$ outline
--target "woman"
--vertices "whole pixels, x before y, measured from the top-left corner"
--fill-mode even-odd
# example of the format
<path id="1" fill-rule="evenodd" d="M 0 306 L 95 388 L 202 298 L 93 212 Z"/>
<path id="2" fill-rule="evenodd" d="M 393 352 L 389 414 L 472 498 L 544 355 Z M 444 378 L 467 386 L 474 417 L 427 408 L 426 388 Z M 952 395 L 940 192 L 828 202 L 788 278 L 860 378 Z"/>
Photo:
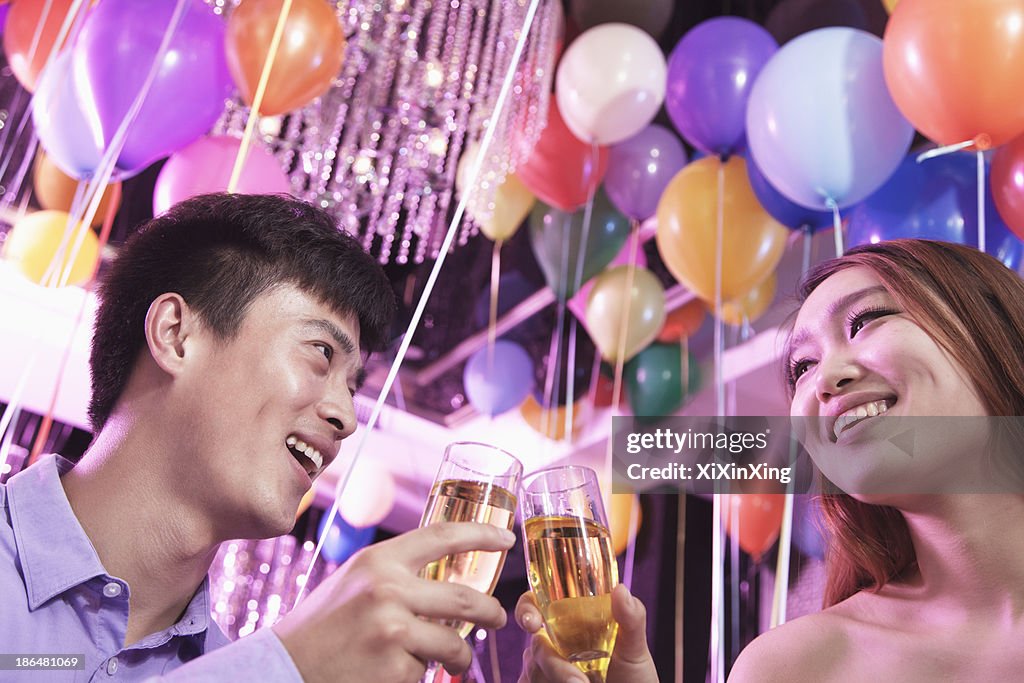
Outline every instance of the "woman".
<path id="1" fill-rule="evenodd" d="M 992 462 L 993 444 L 1021 444 L 1021 433 L 1014 420 L 993 434 L 990 421 L 952 417 L 1024 416 L 1024 281 L 993 258 L 965 246 L 922 240 L 896 240 L 859 247 L 808 272 L 800 291 L 801 304 L 785 356 L 793 416 L 809 419 L 804 445 L 824 474 L 845 493 L 825 494 L 822 508 L 832 533 L 827 560 L 826 609 L 764 633 L 746 648 L 731 670 L 730 681 L 1019 680 L 1024 676 L 1024 505 L 1019 449 L 1009 462 Z M 533 643 L 523 681 L 565 680 L 566 671 L 544 644 Z M 962 474 L 961 491 L 983 491 L 995 472 L 1007 493 L 950 493 L 956 478 L 936 475 Z M 894 426 L 915 427 L 912 441 L 894 440 Z M 612 683 L 646 683 L 657 679 L 653 675 L 607 680 Z M 516 614 L 539 622 L 525 599 Z"/>

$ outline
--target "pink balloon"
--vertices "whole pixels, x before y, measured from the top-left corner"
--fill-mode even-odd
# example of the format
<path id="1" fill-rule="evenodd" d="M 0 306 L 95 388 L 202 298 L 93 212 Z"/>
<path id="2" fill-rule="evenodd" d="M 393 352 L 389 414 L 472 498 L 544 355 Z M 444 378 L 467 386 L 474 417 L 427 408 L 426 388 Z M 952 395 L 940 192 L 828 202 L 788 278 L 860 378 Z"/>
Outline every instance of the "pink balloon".
<path id="1" fill-rule="evenodd" d="M 568 302 L 568 307 L 588 331 L 585 319 L 585 313 L 588 296 L 594 285 L 594 278 L 583 285 L 580 289 Z M 614 259 L 605 269 L 606 270 L 620 266 L 628 265 L 632 247 L 633 239 L 629 238 Z M 647 260 L 641 243 L 636 250 L 635 260 L 637 268 L 647 268 Z"/>
<path id="2" fill-rule="evenodd" d="M 178 202 L 197 195 L 227 190 L 233 168 L 240 146 L 240 140 L 227 136 L 203 137 L 170 156 L 157 178 L 153 200 L 154 215 L 159 215 Z M 277 159 L 266 149 L 257 145 L 251 145 L 235 192 L 253 194 L 288 193 L 290 189 L 289 181 Z"/>

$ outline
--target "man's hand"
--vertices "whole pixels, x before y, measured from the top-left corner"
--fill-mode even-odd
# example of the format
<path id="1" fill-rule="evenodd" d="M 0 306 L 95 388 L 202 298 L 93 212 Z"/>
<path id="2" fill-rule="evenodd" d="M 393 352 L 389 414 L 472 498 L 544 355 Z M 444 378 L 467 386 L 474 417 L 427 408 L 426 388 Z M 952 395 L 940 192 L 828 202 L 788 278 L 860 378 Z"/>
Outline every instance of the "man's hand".
<path id="1" fill-rule="evenodd" d="M 418 573 L 425 565 L 448 554 L 473 550 L 504 551 L 514 545 L 513 533 L 488 525 L 475 523 L 443 523 L 421 528 L 361 550 L 311 593 L 294 610 L 273 627 L 306 682 L 418 681 L 425 671 L 427 662 L 436 661 L 452 672 L 463 672 L 471 663 L 472 650 L 453 628 L 438 624 L 437 620 L 459 619 L 488 628 L 501 628 L 506 622 L 506 614 L 496 599 L 465 586 L 419 578 Z"/>
<path id="2" fill-rule="evenodd" d="M 612 613 L 619 626 L 618 633 L 607 676 L 606 683 L 658 683 L 657 672 L 646 641 L 646 610 L 642 603 L 630 594 L 627 588 L 620 584 L 612 592 Z M 519 683 L 587 683 L 586 677 L 580 670 L 557 653 L 544 632 L 542 617 L 532 593 L 526 593 L 520 599 L 516 609 L 516 617 L 520 626 L 533 636 L 523 656 L 523 670 Z"/>

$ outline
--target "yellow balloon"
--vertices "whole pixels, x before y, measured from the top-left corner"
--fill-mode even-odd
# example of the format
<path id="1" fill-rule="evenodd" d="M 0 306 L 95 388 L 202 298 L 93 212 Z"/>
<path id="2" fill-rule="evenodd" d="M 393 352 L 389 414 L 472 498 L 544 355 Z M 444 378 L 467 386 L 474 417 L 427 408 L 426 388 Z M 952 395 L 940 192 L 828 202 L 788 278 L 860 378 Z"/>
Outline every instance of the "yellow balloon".
<path id="1" fill-rule="evenodd" d="M 775 273 L 772 273 L 766 280 L 745 295 L 735 300 L 723 303 L 721 318 L 725 323 L 736 326 L 742 325 L 745 317 L 748 322 L 753 322 L 765 312 L 774 300 L 777 285 Z M 707 309 L 714 315 L 714 302 L 706 302 Z"/>
<path id="2" fill-rule="evenodd" d="M 887 11 L 891 14 L 894 10 L 899 1 L 900 0 L 883 0 L 883 3 Z"/>
<path id="3" fill-rule="evenodd" d="M 520 407 L 520 413 L 524 419 L 534 430 L 550 439 L 557 440 L 562 440 L 566 438 L 566 406 L 558 406 L 549 410 L 545 410 L 532 395 L 528 395 Z M 572 423 L 572 432 L 574 436 L 578 433 L 582 426 L 584 398 L 574 403 Z"/>
<path id="4" fill-rule="evenodd" d="M 657 246 L 664 263 L 677 280 L 705 301 L 715 300 L 715 282 L 719 173 L 723 175 L 722 284 L 722 301 L 733 300 L 747 293 L 774 271 L 784 251 L 788 231 L 764 210 L 750 186 L 745 162 L 740 156 L 733 156 L 724 164 L 716 157 L 706 157 L 687 165 L 670 182 L 661 196 L 657 210 Z"/>
<path id="5" fill-rule="evenodd" d="M 43 279 L 64 238 L 70 215 L 60 211 L 47 210 L 28 214 L 16 223 L 8 235 L 4 248 L 4 258 L 13 264 L 33 282 L 44 284 Z M 82 242 L 71 268 L 66 285 L 80 285 L 89 281 L 94 272 L 99 253 L 98 239 L 93 231 L 79 222 L 68 237 L 60 264 L 54 268 L 56 277 L 60 277 L 68 263 L 77 241 L 81 238 Z"/>
<path id="6" fill-rule="evenodd" d="M 645 268 L 635 266 L 631 291 L 627 295 L 627 288 L 630 266 L 626 265 L 609 269 L 596 277 L 587 300 L 585 316 L 588 330 L 592 339 L 604 358 L 612 363 L 618 360 L 623 331 L 625 331 L 624 361 L 629 360 L 652 342 L 661 330 L 666 318 L 664 290 L 656 276 Z M 623 319 L 627 300 L 629 304 L 628 318 Z"/>
<path id="7" fill-rule="evenodd" d="M 619 555 L 623 553 L 638 531 L 642 522 L 642 512 L 638 497 L 634 494 L 612 494 L 610 503 L 609 518 L 614 554 Z M 630 528 L 631 514 L 636 514 L 632 533 Z"/>
<path id="8" fill-rule="evenodd" d="M 316 496 L 316 487 L 314 484 L 303 496 L 299 504 L 295 517 L 297 521 L 311 506 Z"/>
<path id="9" fill-rule="evenodd" d="M 529 214 L 535 202 L 535 197 L 515 174 L 507 174 L 494 191 L 493 205 L 483 200 L 497 176 L 493 173 L 487 173 L 483 169 L 476 182 L 480 190 L 467 203 L 466 211 L 477 224 L 484 235 L 495 241 L 506 240 L 512 237 Z M 457 168 L 456 179 L 456 187 L 461 194 L 468 191 L 469 173 L 480 149 L 478 142 L 471 142 L 465 146 Z M 485 160 L 484 168 L 498 161 L 493 151 L 489 159 Z"/>

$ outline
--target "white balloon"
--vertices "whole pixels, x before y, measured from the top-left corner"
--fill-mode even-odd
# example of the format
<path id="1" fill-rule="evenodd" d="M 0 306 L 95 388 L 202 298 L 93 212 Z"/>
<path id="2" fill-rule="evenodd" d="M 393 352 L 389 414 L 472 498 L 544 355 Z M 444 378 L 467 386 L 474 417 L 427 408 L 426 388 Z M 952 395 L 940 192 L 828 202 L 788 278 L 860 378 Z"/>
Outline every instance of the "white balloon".
<path id="1" fill-rule="evenodd" d="M 393 506 L 396 493 L 396 487 L 393 477 L 385 467 L 368 458 L 361 458 L 356 464 L 355 468 L 342 494 L 339 504 L 339 511 L 345 521 L 354 527 L 361 528 L 377 525 L 387 517 Z"/>
<path id="2" fill-rule="evenodd" d="M 650 123 L 665 98 L 667 75 L 666 59 L 652 37 L 637 27 L 622 23 L 608 23 L 589 29 L 576 38 L 563 54 L 556 76 L 556 96 L 559 108 L 568 127 L 579 139 L 601 145 L 613 144 L 631 137 Z"/>

